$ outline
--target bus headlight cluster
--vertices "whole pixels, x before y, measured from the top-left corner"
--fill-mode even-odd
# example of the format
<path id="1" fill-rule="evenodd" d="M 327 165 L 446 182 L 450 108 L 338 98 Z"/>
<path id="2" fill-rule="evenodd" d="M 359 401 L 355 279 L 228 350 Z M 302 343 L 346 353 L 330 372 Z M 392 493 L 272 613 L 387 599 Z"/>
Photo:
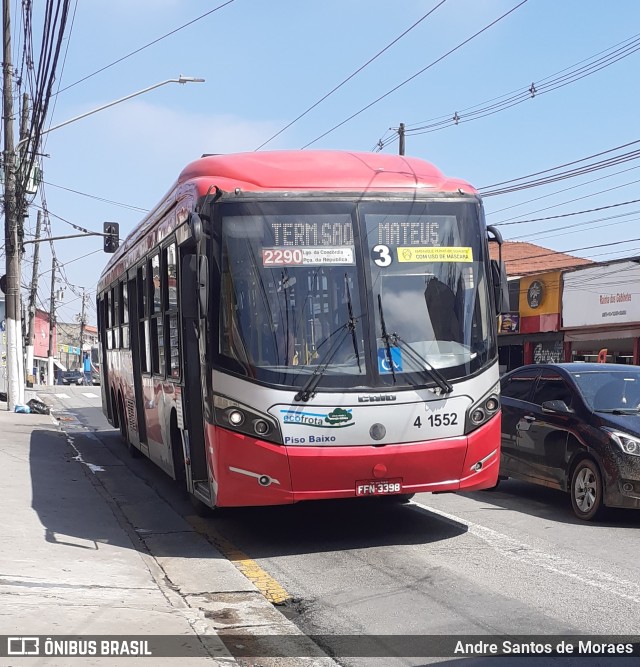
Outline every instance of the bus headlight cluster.
<path id="1" fill-rule="evenodd" d="M 214 420 L 217 425 L 227 429 L 242 433 L 246 435 L 263 439 L 282 444 L 282 435 L 278 424 L 273 418 L 226 397 L 216 394 L 213 401 L 214 407 Z"/>
<path id="2" fill-rule="evenodd" d="M 465 433 L 471 432 L 492 418 L 500 410 L 499 389 L 498 385 L 479 401 L 472 406 L 467 411 L 465 429 Z"/>

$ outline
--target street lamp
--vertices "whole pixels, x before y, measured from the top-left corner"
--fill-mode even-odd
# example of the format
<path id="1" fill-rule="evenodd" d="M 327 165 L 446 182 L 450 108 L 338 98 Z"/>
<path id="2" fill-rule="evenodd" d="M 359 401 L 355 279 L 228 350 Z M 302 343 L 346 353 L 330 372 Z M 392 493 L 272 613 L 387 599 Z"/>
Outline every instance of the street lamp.
<path id="1" fill-rule="evenodd" d="M 94 109 L 72 118 L 66 121 L 41 132 L 41 136 L 70 124 L 76 121 L 135 97 L 143 94 L 152 90 L 170 83 L 178 83 L 180 84 L 205 82 L 205 79 L 180 75 L 178 78 L 168 79 L 133 93 Z M 21 144 L 28 140 L 28 138 L 19 141 L 15 148 L 15 153 L 17 154 Z"/>
<path id="2" fill-rule="evenodd" d="M 4 166 L 5 176 L 4 192 L 5 214 L 6 288 L 6 318 L 7 345 L 6 349 L 8 410 L 12 410 L 16 404 L 24 403 L 24 388 L 22 326 L 20 315 L 20 252 L 18 246 L 18 215 L 15 167 L 19 151 L 28 138 L 22 139 L 13 147 L 13 127 L 12 88 L 10 58 L 11 51 L 5 42 L 3 46 L 4 59 L 3 68 L 4 91 L 3 98 L 5 139 L 4 152 L 5 162 Z M 203 78 L 181 76 L 165 80 L 82 114 L 43 131 L 40 136 L 47 134 L 88 116 L 170 83 L 194 83 L 205 82 Z M 33 346 L 30 345 L 30 354 L 32 366 Z M 48 363 L 52 366 L 52 358 Z M 3 7 L 8 4 L 4 1 Z"/>

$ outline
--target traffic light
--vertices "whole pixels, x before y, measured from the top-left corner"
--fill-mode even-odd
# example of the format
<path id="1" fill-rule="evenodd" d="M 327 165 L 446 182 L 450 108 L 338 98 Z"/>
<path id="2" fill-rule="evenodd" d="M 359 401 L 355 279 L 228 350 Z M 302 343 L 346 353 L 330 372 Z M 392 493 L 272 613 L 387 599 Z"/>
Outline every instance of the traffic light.
<path id="1" fill-rule="evenodd" d="M 103 248 L 105 253 L 114 253 L 119 245 L 119 224 L 114 222 L 103 222 L 104 243 Z"/>

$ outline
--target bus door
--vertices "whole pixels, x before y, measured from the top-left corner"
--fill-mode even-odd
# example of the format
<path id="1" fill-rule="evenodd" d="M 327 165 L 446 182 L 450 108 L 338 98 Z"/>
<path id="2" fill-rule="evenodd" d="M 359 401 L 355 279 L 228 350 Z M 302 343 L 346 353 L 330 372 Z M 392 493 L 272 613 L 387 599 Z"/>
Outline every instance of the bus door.
<path id="1" fill-rule="evenodd" d="M 108 305 L 106 293 L 99 299 L 97 307 L 100 350 L 101 391 L 103 410 L 110 422 L 112 423 L 115 406 L 111 406 L 110 394 L 108 390 L 109 384 L 109 372 L 108 374 L 109 365 L 107 362 L 107 311 Z"/>
<path id="2" fill-rule="evenodd" d="M 144 398 L 142 382 L 142 374 L 143 368 L 142 363 L 143 345 L 140 334 L 145 330 L 140 323 L 144 321 L 144 304 L 140 299 L 141 291 L 138 286 L 140 275 L 139 269 L 128 282 L 128 296 L 130 331 L 130 340 L 132 360 L 134 391 L 135 399 L 136 419 L 140 444 L 147 444 L 146 422 L 144 411 Z"/>
<path id="3" fill-rule="evenodd" d="M 198 307 L 197 302 L 197 275 L 198 257 L 191 249 L 181 248 L 180 259 L 180 304 L 181 320 L 183 384 L 184 382 L 183 397 L 184 423 L 187 427 L 186 435 L 188 439 L 188 453 L 190 461 L 190 474 L 194 493 L 199 492 L 209 498 L 209 478 L 207 465 L 203 413 L 203 403 L 200 352 Z"/>

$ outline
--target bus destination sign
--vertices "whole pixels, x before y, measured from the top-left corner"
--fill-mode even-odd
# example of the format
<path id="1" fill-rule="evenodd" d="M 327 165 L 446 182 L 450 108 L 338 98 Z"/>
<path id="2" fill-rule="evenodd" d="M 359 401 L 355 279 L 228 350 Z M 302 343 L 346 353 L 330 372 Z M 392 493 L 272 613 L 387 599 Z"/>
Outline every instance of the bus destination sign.
<path id="1" fill-rule="evenodd" d="M 263 267 L 288 266 L 302 266 L 335 265 L 346 266 L 355 265 L 354 246 L 320 247 L 300 247 L 290 248 L 274 247 L 262 249 Z"/>
<path id="2" fill-rule="evenodd" d="M 352 224 L 350 220 L 345 222 L 270 222 L 273 238 L 273 245 L 277 247 L 341 246 L 353 246 L 354 241 Z"/>

